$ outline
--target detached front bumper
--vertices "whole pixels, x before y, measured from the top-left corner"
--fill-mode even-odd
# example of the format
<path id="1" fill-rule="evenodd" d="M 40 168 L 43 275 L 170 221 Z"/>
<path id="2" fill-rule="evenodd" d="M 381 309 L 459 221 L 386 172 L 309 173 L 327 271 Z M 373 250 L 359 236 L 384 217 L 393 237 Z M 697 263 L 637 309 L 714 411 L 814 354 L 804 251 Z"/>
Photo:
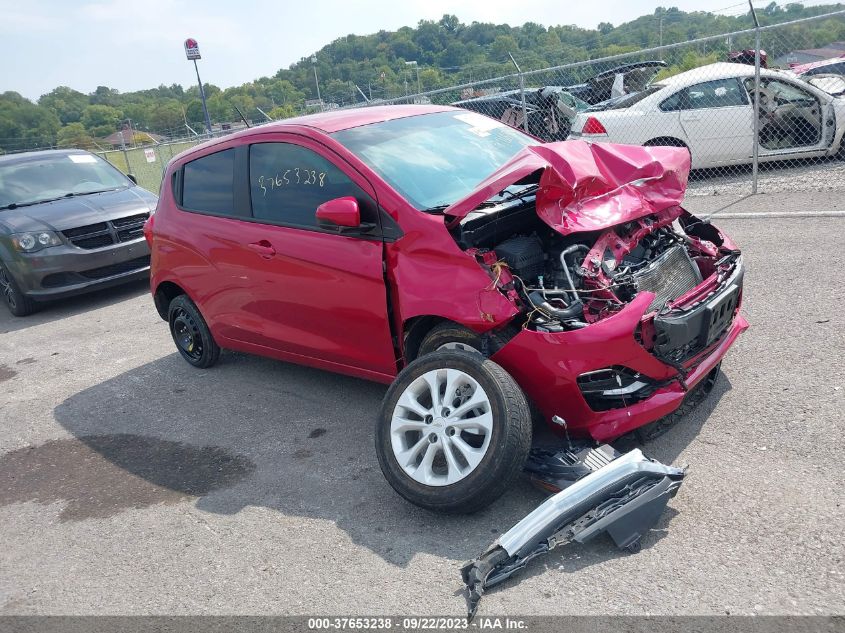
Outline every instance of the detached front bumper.
<path id="1" fill-rule="evenodd" d="M 558 333 L 545 333 L 523 330 L 491 358 L 508 371 L 540 409 L 548 421 L 555 415 L 565 420 L 567 431 L 577 436 L 588 436 L 600 442 L 610 440 L 672 413 L 681 405 L 688 391 L 697 385 L 722 359 L 740 334 L 747 329 L 748 323 L 739 312 L 739 298 L 734 302 L 732 318 L 718 337 L 712 337 L 706 329 L 702 333 L 708 340 L 706 347 L 688 358 L 676 362 L 649 351 L 635 339 L 653 295 L 644 291 L 617 314 L 582 329 Z M 617 406 L 600 410 L 588 403 L 578 377 L 615 367 L 626 374 L 643 377 L 650 387 L 644 396 L 630 397 L 628 406 Z M 718 303 L 732 292 L 730 282 L 705 303 Z M 689 310 L 689 322 L 699 323 L 698 310 Z M 741 283 L 742 270 L 740 264 L 736 273 Z"/>
<path id="2" fill-rule="evenodd" d="M 61 298 L 144 278 L 149 274 L 150 262 L 149 248 L 145 240 L 142 238 L 98 249 L 87 250 L 67 245 L 57 246 L 30 254 L 16 254 L 6 265 L 23 293 L 34 300 L 48 300 Z"/>

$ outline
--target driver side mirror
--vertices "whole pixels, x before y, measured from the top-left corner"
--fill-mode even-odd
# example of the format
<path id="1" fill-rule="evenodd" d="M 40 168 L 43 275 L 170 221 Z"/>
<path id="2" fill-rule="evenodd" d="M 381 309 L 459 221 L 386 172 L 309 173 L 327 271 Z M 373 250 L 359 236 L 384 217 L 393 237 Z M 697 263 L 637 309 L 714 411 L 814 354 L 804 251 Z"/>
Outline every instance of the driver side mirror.
<path id="1" fill-rule="evenodd" d="M 316 217 L 318 225 L 328 228 L 333 228 L 342 232 L 343 229 L 359 228 L 361 226 L 360 209 L 357 201 L 354 197 L 348 196 L 330 200 L 320 205 L 316 211 Z"/>

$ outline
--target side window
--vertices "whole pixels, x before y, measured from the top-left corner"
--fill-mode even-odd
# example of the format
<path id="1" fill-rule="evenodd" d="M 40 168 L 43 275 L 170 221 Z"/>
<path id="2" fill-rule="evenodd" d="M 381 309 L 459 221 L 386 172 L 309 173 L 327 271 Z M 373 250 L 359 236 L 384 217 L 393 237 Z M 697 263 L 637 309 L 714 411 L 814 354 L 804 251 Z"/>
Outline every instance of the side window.
<path id="1" fill-rule="evenodd" d="M 230 216 L 243 215 L 235 212 L 234 203 L 234 169 L 235 149 L 227 149 L 192 161 L 184 165 L 181 193 L 181 205 L 185 208 L 190 210 Z"/>
<path id="2" fill-rule="evenodd" d="M 717 108 L 748 105 L 749 103 L 747 92 L 735 77 L 718 80 L 710 81 L 694 85 L 687 89 L 687 102 L 683 109 L 698 109 Z"/>
<path id="3" fill-rule="evenodd" d="M 337 167 L 325 158 L 306 148 L 291 143 L 272 142 L 251 145 L 249 157 L 249 178 L 253 218 L 311 229 L 317 226 L 315 214 L 317 207 L 329 200 L 350 195 L 358 200 L 363 222 L 377 222 L 377 211 L 374 201 Z"/>
<path id="4" fill-rule="evenodd" d="M 785 103 L 800 103 L 810 101 L 815 101 L 815 97 L 797 86 L 790 83 L 777 80 L 771 80 L 763 85 L 772 92 L 779 106 Z"/>
<path id="5" fill-rule="evenodd" d="M 660 103 L 659 108 L 661 111 L 668 112 L 677 111 L 682 109 L 681 104 L 683 99 L 683 95 L 687 91 L 684 89 L 677 92 L 664 100 Z"/>

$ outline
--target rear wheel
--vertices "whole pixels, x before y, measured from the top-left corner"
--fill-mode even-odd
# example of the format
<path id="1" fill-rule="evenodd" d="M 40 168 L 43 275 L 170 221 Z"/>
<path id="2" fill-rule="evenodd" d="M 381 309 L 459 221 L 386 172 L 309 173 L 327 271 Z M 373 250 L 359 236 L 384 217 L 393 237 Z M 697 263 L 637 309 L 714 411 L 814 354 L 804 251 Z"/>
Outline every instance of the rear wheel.
<path id="1" fill-rule="evenodd" d="M 376 428 L 376 452 L 383 473 L 392 487 L 411 503 L 432 510 L 450 513 L 469 513 L 483 508 L 500 496 L 520 473 L 531 443 L 531 415 L 524 394 L 511 376 L 497 364 L 474 352 L 445 350 L 427 354 L 408 365 L 391 385 L 383 401 Z"/>
<path id="2" fill-rule="evenodd" d="M 195 304 L 185 295 L 179 295 L 170 302 L 168 317 L 171 333 L 178 350 L 184 359 L 193 366 L 199 368 L 208 368 L 217 362 L 220 352 L 220 348 L 216 343 L 206 323 Z"/>
<path id="3" fill-rule="evenodd" d="M 12 315 L 20 317 L 27 316 L 35 312 L 38 308 L 37 303 L 22 293 L 16 283 L 10 272 L 0 263 L 0 294 L 7 307 Z"/>

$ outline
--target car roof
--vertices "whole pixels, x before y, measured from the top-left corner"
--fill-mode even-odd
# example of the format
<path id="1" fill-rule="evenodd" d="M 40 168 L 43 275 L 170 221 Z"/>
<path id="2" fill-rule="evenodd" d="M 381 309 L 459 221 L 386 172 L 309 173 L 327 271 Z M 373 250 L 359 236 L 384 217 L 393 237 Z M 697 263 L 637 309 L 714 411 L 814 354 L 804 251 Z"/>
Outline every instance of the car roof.
<path id="1" fill-rule="evenodd" d="M 247 136 L 267 133 L 301 131 L 304 127 L 328 134 L 357 127 L 403 118 L 447 111 L 465 111 L 451 106 L 421 105 L 379 105 L 381 106 L 362 107 L 331 111 L 289 118 L 243 129 L 228 135 L 214 138 L 183 151 L 174 158 L 174 162 L 213 146 Z"/>
<path id="2" fill-rule="evenodd" d="M 87 151 L 78 149 L 61 149 L 57 150 L 42 150 L 29 152 L 13 153 L 0 155 L 0 164 L 7 163 L 19 163 L 38 160 L 45 157 L 54 156 L 58 157 L 76 154 L 90 154 Z"/>
<path id="3" fill-rule="evenodd" d="M 281 131 L 288 126 L 298 125 L 312 127 L 329 134 L 346 129 L 407 117 L 446 111 L 455 109 L 448 106 L 426 105 L 383 105 L 345 109 L 300 116 L 262 125 L 262 129 L 272 130 L 277 127 Z"/>
<path id="4" fill-rule="evenodd" d="M 740 63 L 720 62 L 703 66 L 660 80 L 655 84 L 674 88 L 687 86 L 707 81 L 723 79 L 734 77 L 741 78 L 754 76 L 755 71 L 754 66 Z M 760 68 L 761 75 L 770 76 L 778 76 L 772 71 Z"/>
<path id="5" fill-rule="evenodd" d="M 803 64 L 794 64 L 790 66 L 790 70 L 791 70 L 798 74 L 801 74 L 813 69 L 820 68 L 830 65 L 845 62 L 845 53 L 841 56 Z"/>

